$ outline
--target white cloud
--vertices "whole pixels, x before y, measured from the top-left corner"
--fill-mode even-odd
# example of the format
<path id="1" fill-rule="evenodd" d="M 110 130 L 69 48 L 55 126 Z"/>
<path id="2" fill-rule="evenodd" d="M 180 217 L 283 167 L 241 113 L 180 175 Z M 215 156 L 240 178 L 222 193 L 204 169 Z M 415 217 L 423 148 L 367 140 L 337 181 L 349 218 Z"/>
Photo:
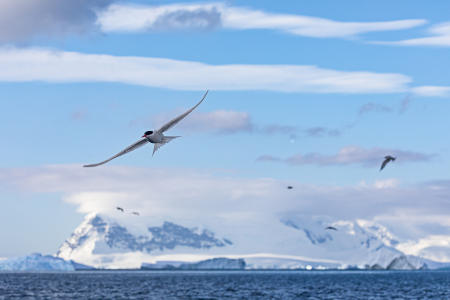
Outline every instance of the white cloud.
<path id="1" fill-rule="evenodd" d="M 98 12 L 98 18 L 97 22 L 104 32 L 125 32 L 140 31 L 152 29 L 156 30 L 191 29 L 205 29 L 214 27 L 220 25 L 220 20 L 221 16 L 218 10 L 224 5 L 218 4 L 171 4 L 173 5 L 153 6 L 123 5 L 111 5 L 106 10 Z"/>
<path id="2" fill-rule="evenodd" d="M 375 42 L 381 44 L 393 45 L 404 46 L 429 46 L 446 47 L 450 47 L 450 22 L 446 22 L 442 23 L 432 26 L 428 31 L 431 35 L 431 36 L 419 38 L 409 39 L 397 41 L 385 42 Z"/>
<path id="3" fill-rule="evenodd" d="M 244 30 L 253 29 L 262 29 L 279 30 L 290 34 L 303 36 L 323 38 L 328 37 L 349 37 L 368 32 L 408 29 L 425 24 L 425 20 L 415 19 L 380 22 L 342 22 L 321 18 L 290 14 L 276 14 L 248 8 L 230 6 L 223 3 L 207 3 L 203 4 L 177 4 L 156 6 L 112 5 L 107 9 L 99 13 L 98 23 L 105 32 L 127 32 L 151 30 L 203 28 L 209 29 L 221 26 L 226 29 Z"/>
<path id="4" fill-rule="evenodd" d="M 385 189 L 390 189 L 399 186 L 399 180 L 394 178 L 389 178 L 391 179 L 378 180 L 374 180 L 376 181 L 371 184 L 367 183 L 365 180 L 361 181 L 359 185 L 362 188 L 366 188 Z"/>
<path id="5" fill-rule="evenodd" d="M 409 240 L 398 245 L 397 248 L 401 251 L 407 254 L 425 257 L 429 257 L 436 261 L 445 262 L 450 261 L 450 236 L 444 235 L 430 235 L 425 237 L 418 240 Z"/>
<path id="6" fill-rule="evenodd" d="M 443 200 L 442 195 L 450 192 L 450 184 L 446 182 L 435 182 L 409 187 L 402 187 L 394 178 L 369 184 L 344 187 L 321 185 L 311 185 L 289 182 L 295 188 L 285 193 L 287 181 L 268 178 L 242 178 L 237 175 L 230 177 L 229 173 L 222 175 L 220 171 L 206 171 L 190 169 L 150 168 L 142 168 L 118 166 L 109 166 L 92 169 L 83 168 L 79 165 L 55 165 L 51 166 L 24 168 L 4 168 L 0 170 L 0 185 L 9 188 L 15 188 L 33 193 L 63 193 L 66 200 L 77 205 L 81 212 L 88 213 L 93 211 L 108 212 L 115 210 L 115 205 L 122 204 L 140 208 L 147 214 L 153 215 L 161 212 L 183 216 L 200 217 L 207 214 L 220 214 L 251 213 L 255 212 L 270 213 L 289 211 L 302 211 L 306 213 L 321 214 L 328 213 L 348 218 L 356 217 L 368 219 L 381 214 L 392 213 L 397 208 L 413 208 L 418 212 L 422 211 L 425 216 L 431 212 L 442 214 L 446 212 L 448 206 L 439 206 Z M 383 206 L 376 205 L 380 200 L 383 199 Z"/>
<path id="7" fill-rule="evenodd" d="M 73 194 L 70 194 L 63 199 L 69 203 L 77 205 L 79 211 L 84 212 L 89 212 L 102 211 L 106 207 L 111 206 L 111 203 L 115 203 L 118 202 L 122 203 L 130 199 L 130 194 L 122 192 L 116 192 L 94 191 L 85 191 Z"/>
<path id="8" fill-rule="evenodd" d="M 385 180 L 379 180 L 375 181 L 374 186 L 374 187 L 378 189 L 393 188 L 397 186 L 398 186 L 399 182 L 397 179 L 387 179 Z"/>
<path id="9" fill-rule="evenodd" d="M 80 166 L 49 166 L 40 168 L 2 170 L 0 177 L 0 185 L 4 184 L 33 192 L 63 193 L 66 201 L 76 205 L 79 211 L 84 213 L 95 212 L 111 213 L 117 205 L 126 208 L 130 207 L 140 211 L 141 215 L 187 219 L 211 215 L 219 215 L 225 218 L 236 218 L 236 212 L 246 214 L 257 214 L 274 209 L 279 204 L 271 203 L 268 198 L 274 196 L 280 184 L 273 180 L 265 178 L 247 179 L 215 176 L 205 172 L 186 169 L 167 169 L 116 167 L 93 169 L 89 170 Z"/>
<path id="10" fill-rule="evenodd" d="M 411 91 L 414 95 L 418 96 L 429 97 L 449 97 L 450 95 L 450 87 L 448 86 L 419 86 L 411 89 Z"/>
<path id="11" fill-rule="evenodd" d="M 396 149 L 374 148 L 367 149 L 356 146 L 348 146 L 340 149 L 337 154 L 327 155 L 317 153 L 297 154 L 284 159 L 267 155 L 260 156 L 257 160 L 260 161 L 266 161 L 281 162 L 293 165 L 300 165 L 311 164 L 321 166 L 342 165 L 359 164 L 365 166 L 374 166 L 380 164 L 386 155 L 392 155 L 398 159 L 394 163 L 398 163 L 426 161 L 433 159 L 434 155 Z"/>
<path id="12" fill-rule="evenodd" d="M 209 65 L 204 63 L 157 58 L 143 57 L 128 57 L 88 54 L 32 48 L 30 49 L 0 48 L 0 81 L 13 82 L 38 81 L 55 82 L 115 82 L 183 90 L 204 90 L 208 88 L 212 90 L 258 90 L 292 92 L 327 93 L 389 93 L 405 91 L 411 79 L 405 75 L 392 73 L 354 72 L 340 71 L 304 65 Z"/>
<path id="13" fill-rule="evenodd" d="M 0 3 L 0 42 L 22 42 L 34 37 L 42 35 L 49 36 L 59 36 L 69 33 L 83 33 L 93 29 L 97 18 L 96 11 L 104 8 L 112 2 L 112 0 L 72 0 L 68 1 L 54 0 L 15 0 L 11 1 L 3 0 Z"/>

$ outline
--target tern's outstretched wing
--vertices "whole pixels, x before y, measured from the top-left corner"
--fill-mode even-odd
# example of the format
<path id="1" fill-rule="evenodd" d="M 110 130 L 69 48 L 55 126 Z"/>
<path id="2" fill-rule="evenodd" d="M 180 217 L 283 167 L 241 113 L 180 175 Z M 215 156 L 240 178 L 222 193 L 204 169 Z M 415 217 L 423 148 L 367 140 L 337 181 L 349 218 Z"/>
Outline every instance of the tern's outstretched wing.
<path id="1" fill-rule="evenodd" d="M 134 150 L 144 145 L 149 142 L 148 140 L 144 138 L 131 145 L 117 154 L 106 160 L 99 163 L 86 165 L 82 166 L 84 167 L 94 167 L 99 166 L 108 162 L 116 158 Z"/>
<path id="2" fill-rule="evenodd" d="M 166 131 L 175 125 L 184 118 L 190 113 L 197 107 L 199 106 L 206 97 L 208 93 L 208 89 L 200 101 L 193 107 L 184 113 L 177 117 L 173 119 L 169 122 L 162 126 L 158 131 L 161 133 L 165 132 Z"/>
<path id="3" fill-rule="evenodd" d="M 389 160 L 387 157 L 383 162 L 381 166 L 380 171 L 383 170 L 386 165 L 389 161 Z"/>

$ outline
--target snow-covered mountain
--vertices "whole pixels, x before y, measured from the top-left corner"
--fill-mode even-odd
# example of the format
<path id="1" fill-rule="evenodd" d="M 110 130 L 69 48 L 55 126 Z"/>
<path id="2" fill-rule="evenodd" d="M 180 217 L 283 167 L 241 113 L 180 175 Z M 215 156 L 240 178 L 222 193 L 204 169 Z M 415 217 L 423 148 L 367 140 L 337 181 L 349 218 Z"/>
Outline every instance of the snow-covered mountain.
<path id="1" fill-rule="evenodd" d="M 135 268 L 141 265 L 140 257 L 142 259 L 154 253 L 162 253 L 181 248 L 197 250 L 214 248 L 222 248 L 233 244 L 231 241 L 225 238 L 219 238 L 215 237 L 214 233 L 206 229 L 200 230 L 196 228 L 189 228 L 166 221 L 160 226 L 150 226 L 140 231 L 135 227 L 133 231 L 127 227 L 108 217 L 95 214 L 91 214 L 86 217 L 84 221 L 75 231 L 69 239 L 64 242 L 57 253 L 58 257 L 69 259 L 77 257 L 77 261 L 84 262 L 89 262 L 88 265 L 104 268 Z"/>
<path id="2" fill-rule="evenodd" d="M 178 266 L 182 263 L 194 263 L 207 260 L 207 266 L 212 267 L 216 261 L 222 263 L 227 259 L 243 259 L 247 268 L 280 268 L 295 269 L 300 268 L 311 269 L 342 268 L 353 267 L 379 269 L 417 269 L 425 267 L 425 260 L 415 257 L 406 256 L 394 246 L 398 244 L 397 239 L 382 225 L 362 220 L 353 221 L 337 220 L 322 216 L 308 216 L 297 214 L 287 214 L 271 219 L 266 218 L 257 224 L 217 224 L 211 221 L 209 226 L 204 224 L 193 228 L 189 226 L 175 222 L 156 220 L 144 217 L 112 217 L 99 214 L 90 214 L 74 232 L 70 238 L 64 242 L 57 253 L 58 257 L 101 268 L 140 268 L 143 264 L 154 265 Z M 329 226 L 335 229 L 325 229 Z"/>

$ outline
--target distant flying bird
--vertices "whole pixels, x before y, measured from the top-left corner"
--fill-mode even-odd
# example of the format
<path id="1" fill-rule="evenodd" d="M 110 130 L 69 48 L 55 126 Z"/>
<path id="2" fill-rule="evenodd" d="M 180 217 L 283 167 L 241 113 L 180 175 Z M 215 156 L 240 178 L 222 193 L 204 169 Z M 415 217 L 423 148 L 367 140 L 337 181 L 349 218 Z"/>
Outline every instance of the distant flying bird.
<path id="1" fill-rule="evenodd" d="M 116 207 L 116 209 L 122 212 L 124 212 L 124 209 L 120 207 Z"/>
<path id="2" fill-rule="evenodd" d="M 287 186 L 287 189 L 293 189 L 293 186 Z"/>
<path id="3" fill-rule="evenodd" d="M 132 212 L 133 215 L 139 216 L 140 215 L 139 212 Z"/>
<path id="4" fill-rule="evenodd" d="M 332 226 L 328 226 L 324 229 L 329 230 L 333 230 L 337 231 L 337 228 L 336 228 Z"/>
<path id="5" fill-rule="evenodd" d="M 207 95 L 208 91 L 206 92 L 200 101 L 193 107 L 184 113 L 173 119 L 169 122 L 164 125 L 159 129 L 155 131 L 146 131 L 140 140 L 136 142 L 117 154 L 106 160 L 99 163 L 84 165 L 84 167 L 94 167 L 102 165 L 116 158 L 132 151 L 148 143 L 154 144 L 153 155 L 163 145 L 180 136 L 165 136 L 163 133 L 168 130 L 175 125 L 184 118 L 196 108 L 200 105 Z"/>
<path id="6" fill-rule="evenodd" d="M 380 171 L 383 170 L 386 165 L 391 161 L 395 161 L 396 159 L 397 158 L 389 155 L 387 155 L 386 157 L 385 155 L 385 160 L 383 162 L 381 166 Z"/>

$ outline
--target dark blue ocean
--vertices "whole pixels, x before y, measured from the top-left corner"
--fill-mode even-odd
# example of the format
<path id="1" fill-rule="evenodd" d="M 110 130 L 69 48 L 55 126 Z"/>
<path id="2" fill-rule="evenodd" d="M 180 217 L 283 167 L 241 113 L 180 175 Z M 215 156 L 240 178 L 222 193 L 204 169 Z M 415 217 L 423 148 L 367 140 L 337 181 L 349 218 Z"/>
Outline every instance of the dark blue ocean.
<path id="1" fill-rule="evenodd" d="M 450 271 L 436 271 L 398 272 L 392 271 L 342 271 L 338 272 L 326 271 L 249 271 L 236 272 L 210 271 L 84 271 L 64 273 L 0 273 L 0 299 L 450 299 Z"/>

